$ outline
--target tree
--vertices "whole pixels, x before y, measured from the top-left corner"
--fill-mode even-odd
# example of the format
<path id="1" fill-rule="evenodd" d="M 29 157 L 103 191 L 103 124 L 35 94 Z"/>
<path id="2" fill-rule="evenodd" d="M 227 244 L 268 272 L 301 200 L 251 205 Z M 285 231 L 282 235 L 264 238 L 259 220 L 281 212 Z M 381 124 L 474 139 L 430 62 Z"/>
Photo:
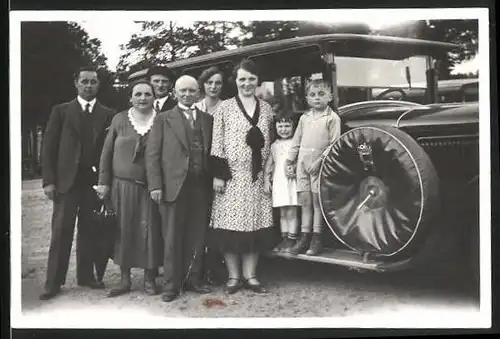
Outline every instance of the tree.
<path id="1" fill-rule="evenodd" d="M 37 130 L 44 127 L 48 119 L 52 107 L 56 104 L 70 100 L 75 97 L 75 90 L 73 84 L 73 74 L 78 67 L 91 64 L 100 68 L 101 84 L 101 90 L 99 94 L 99 99 L 106 104 L 113 100 L 112 73 L 107 69 L 105 56 L 100 52 L 100 41 L 96 39 L 91 39 L 85 31 L 76 23 L 64 22 L 22 22 L 21 27 L 21 117 L 23 141 L 23 154 L 29 153 L 26 149 L 33 149 L 33 140 L 24 136 L 33 135 Z"/>
<path id="2" fill-rule="evenodd" d="M 478 52 L 478 20 L 430 20 L 426 26 L 422 35 L 426 39 L 450 42 L 453 43 L 458 44 L 458 49 L 452 52 L 448 53 L 447 58 L 444 59 L 439 66 L 439 72 L 441 79 L 449 79 L 450 73 L 454 66 L 464 61 L 472 59 Z"/>
<path id="3" fill-rule="evenodd" d="M 117 69 L 121 81 L 125 81 L 129 74 L 152 65 L 163 65 L 169 62 L 188 57 L 224 50 L 233 45 L 238 45 L 238 40 L 236 36 L 232 37 L 231 32 L 240 25 L 235 22 L 209 21 L 200 21 L 194 22 L 190 25 L 184 25 L 174 22 L 149 21 L 147 22 L 142 22 L 141 32 L 133 35 L 128 43 L 120 48 L 123 50 Z"/>
<path id="4" fill-rule="evenodd" d="M 457 49 L 442 56 L 438 65 L 439 79 L 450 79 L 450 73 L 454 66 L 464 61 L 470 60 L 475 57 L 478 51 L 478 20 L 420 20 L 408 22 L 403 25 L 399 25 L 395 27 L 389 27 L 385 29 L 371 32 L 374 34 L 378 34 L 405 37 L 454 43 L 458 45 Z"/>
<path id="5" fill-rule="evenodd" d="M 241 22 L 218 21 L 198 21 L 193 24 L 191 40 L 191 44 L 195 46 L 190 54 L 191 57 L 224 50 L 241 45 L 241 43 L 237 36 L 231 33 L 240 28 L 242 24 Z"/>
<path id="6" fill-rule="evenodd" d="M 66 22 L 23 22 L 21 28 L 21 90 L 22 122 L 31 125 L 37 124 L 44 125 L 53 105 L 69 100 L 75 96 L 75 90 L 73 86 L 73 74 L 78 67 L 91 64 L 99 68 L 101 75 L 110 75 L 106 65 L 106 58 L 100 51 L 100 41 L 96 39 L 90 39 L 87 33 L 77 24 Z"/>
<path id="7" fill-rule="evenodd" d="M 327 23 L 307 21 L 254 21 L 240 27 L 245 32 L 248 37 L 242 41 L 243 45 L 247 45 L 264 42 L 321 34 L 344 33 L 368 34 L 370 30 L 369 26 L 363 23 L 351 22 L 353 23 Z"/>
<path id="8" fill-rule="evenodd" d="M 241 25 L 242 30 L 248 37 L 242 41 L 242 45 L 249 45 L 253 44 L 284 39 L 297 37 L 300 23 L 299 21 L 253 21 L 248 24 Z"/>

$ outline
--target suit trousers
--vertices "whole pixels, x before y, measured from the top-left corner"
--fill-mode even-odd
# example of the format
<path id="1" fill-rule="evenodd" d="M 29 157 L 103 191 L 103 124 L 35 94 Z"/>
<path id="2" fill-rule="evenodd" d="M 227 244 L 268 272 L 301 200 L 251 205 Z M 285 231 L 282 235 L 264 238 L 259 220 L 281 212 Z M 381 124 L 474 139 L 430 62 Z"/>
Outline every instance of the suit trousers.
<path id="1" fill-rule="evenodd" d="M 164 244 L 164 291 L 178 292 L 182 287 L 183 282 L 200 283 L 205 244 L 205 236 L 208 225 L 207 220 L 209 203 L 208 198 L 207 180 L 205 176 L 188 175 L 181 189 L 177 198 L 174 202 L 161 202 L 160 211 L 162 222 L 162 233 Z"/>
<path id="2" fill-rule="evenodd" d="M 76 217 L 78 216 L 76 253 L 77 261 L 77 283 L 82 284 L 94 279 L 93 266 L 93 245 L 94 241 L 93 236 L 93 227 L 95 227 L 92 217 L 92 208 L 94 203 L 96 203 L 96 194 L 93 189 L 87 178 L 78 174 L 75 183 L 68 192 L 61 194 L 57 194 L 53 204 L 52 225 L 52 233 L 48 259 L 45 289 L 49 291 L 65 284 L 71 250 L 72 246 Z"/>

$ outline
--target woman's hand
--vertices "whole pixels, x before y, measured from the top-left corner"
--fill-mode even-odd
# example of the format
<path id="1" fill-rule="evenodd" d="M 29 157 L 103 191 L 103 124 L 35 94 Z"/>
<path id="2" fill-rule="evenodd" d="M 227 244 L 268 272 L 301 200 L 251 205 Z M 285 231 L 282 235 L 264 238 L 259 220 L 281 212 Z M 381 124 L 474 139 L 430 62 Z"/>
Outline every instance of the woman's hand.
<path id="1" fill-rule="evenodd" d="M 95 185 L 97 186 L 93 186 L 94 190 L 96 191 L 98 198 L 102 200 L 106 198 L 110 190 L 110 187 L 107 185 Z"/>
<path id="2" fill-rule="evenodd" d="M 272 184 L 270 180 L 266 179 L 264 181 L 264 193 L 268 195 L 271 195 L 272 189 Z"/>
<path id="3" fill-rule="evenodd" d="M 217 193 L 221 193 L 221 194 L 225 192 L 225 181 L 221 179 L 218 178 L 214 178 L 213 181 L 213 190 Z"/>

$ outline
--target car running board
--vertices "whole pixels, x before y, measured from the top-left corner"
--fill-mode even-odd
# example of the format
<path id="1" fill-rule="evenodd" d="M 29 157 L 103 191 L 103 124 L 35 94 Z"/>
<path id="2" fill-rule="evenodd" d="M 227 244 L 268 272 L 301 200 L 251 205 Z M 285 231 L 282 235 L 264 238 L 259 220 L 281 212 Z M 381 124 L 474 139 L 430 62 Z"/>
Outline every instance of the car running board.
<path id="1" fill-rule="evenodd" d="M 327 248 L 324 248 L 320 255 L 312 256 L 303 254 L 293 255 L 288 253 L 278 252 L 269 252 L 268 255 L 272 257 L 279 257 L 292 260 L 296 259 L 345 266 L 355 269 L 377 271 L 384 271 L 383 267 L 387 264 L 380 260 L 376 260 L 370 259 L 362 254 L 352 251 Z"/>

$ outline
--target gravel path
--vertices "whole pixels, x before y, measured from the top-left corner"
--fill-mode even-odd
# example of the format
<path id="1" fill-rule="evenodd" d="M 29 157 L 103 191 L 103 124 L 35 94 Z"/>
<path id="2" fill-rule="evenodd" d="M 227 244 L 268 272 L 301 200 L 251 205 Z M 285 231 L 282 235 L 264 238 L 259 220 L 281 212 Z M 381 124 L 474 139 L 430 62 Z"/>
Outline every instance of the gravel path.
<path id="1" fill-rule="evenodd" d="M 22 272 L 22 312 L 30 322 L 60 321 L 64 325 L 71 326 L 73 320 L 82 322 L 82 318 L 74 316 L 80 314 L 87 319 L 91 319 L 97 324 L 107 319 L 104 326 L 112 326 L 109 318 L 125 327 L 132 325 L 142 327 L 154 319 L 163 321 L 167 317 L 179 318 L 179 322 L 163 323 L 167 326 L 193 326 L 193 321 L 185 318 L 256 318 L 278 318 L 313 317 L 343 319 L 363 319 L 365 325 L 378 316 L 385 325 L 405 320 L 414 322 L 422 320 L 421 315 L 425 314 L 430 321 L 440 319 L 436 315 L 446 311 L 448 315 L 457 313 L 457 317 L 454 321 L 458 325 L 462 324 L 461 319 L 477 315 L 479 305 L 476 297 L 470 291 L 446 280 L 437 281 L 424 277 L 407 274 L 391 274 L 361 273 L 325 264 L 275 258 L 263 258 L 259 266 L 261 279 L 270 291 L 265 295 L 258 295 L 248 291 L 243 291 L 231 296 L 224 295 L 221 287 L 215 287 L 213 293 L 203 296 L 188 292 L 172 303 L 163 303 L 159 296 L 151 297 L 142 293 L 140 289 L 142 278 L 142 270 L 133 270 L 133 293 L 112 299 L 105 297 L 106 291 L 92 290 L 75 285 L 75 251 L 73 247 L 67 281 L 60 296 L 50 301 L 42 302 L 38 300 L 45 277 L 45 268 L 50 238 L 50 217 L 52 209 L 51 203 L 43 196 L 39 181 L 28 181 L 23 183 L 22 214 L 22 249 L 23 253 Z M 119 281 L 119 271 L 117 266 L 110 262 L 104 281 L 108 288 L 117 285 Z M 204 305 L 207 297 L 222 301 L 224 305 L 211 307 Z M 291 327 L 304 327 L 303 320 L 290 322 Z M 63 322 L 63 317 L 71 313 L 71 317 Z M 144 320 L 137 324 L 138 315 Z M 253 320 L 248 326 L 256 326 Z M 84 324 L 93 323 L 89 320 Z"/>

